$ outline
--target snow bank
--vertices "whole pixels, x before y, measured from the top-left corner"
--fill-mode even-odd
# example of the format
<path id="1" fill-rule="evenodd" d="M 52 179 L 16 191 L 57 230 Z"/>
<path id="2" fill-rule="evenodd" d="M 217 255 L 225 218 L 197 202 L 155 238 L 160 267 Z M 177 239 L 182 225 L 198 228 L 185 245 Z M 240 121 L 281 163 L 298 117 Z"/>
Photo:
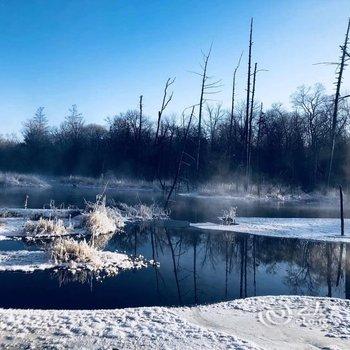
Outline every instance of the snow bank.
<path id="1" fill-rule="evenodd" d="M 245 233 L 265 236 L 285 238 L 295 238 L 331 242 L 339 242 L 350 243 L 350 233 L 347 233 L 347 229 L 350 224 L 350 219 L 345 219 L 345 236 L 340 235 L 340 219 L 310 218 L 271 218 L 249 217 L 239 217 L 236 221 L 239 225 L 224 225 L 212 223 L 191 223 L 190 226 L 198 229 L 205 230 L 224 231 L 240 233 Z"/>
<path id="2" fill-rule="evenodd" d="M 149 307 L 114 310 L 0 310 L 0 342 L 4 347 L 15 348 L 92 349 L 108 349 L 112 348 L 125 349 L 135 348 L 152 349 L 236 349 L 311 349 L 315 348 L 330 349 L 348 349 L 350 345 L 350 302 L 346 300 L 289 296 L 275 296 L 243 299 L 211 305 L 186 308 Z"/>
<path id="3" fill-rule="evenodd" d="M 350 301 L 332 298 L 323 298 L 299 296 L 269 296 L 243 299 L 206 306 L 184 309 L 179 312 L 189 322 L 212 329 L 224 331 L 225 333 L 238 335 L 240 338 L 255 342 L 264 349 L 327 349 L 350 349 Z"/>

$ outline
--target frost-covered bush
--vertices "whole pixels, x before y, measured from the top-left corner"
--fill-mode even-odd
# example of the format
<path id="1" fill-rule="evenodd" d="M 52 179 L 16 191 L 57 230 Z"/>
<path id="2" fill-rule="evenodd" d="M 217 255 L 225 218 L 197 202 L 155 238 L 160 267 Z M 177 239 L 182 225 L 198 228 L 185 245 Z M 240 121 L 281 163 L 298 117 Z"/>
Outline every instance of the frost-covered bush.
<path id="1" fill-rule="evenodd" d="M 32 221 L 30 220 L 26 222 L 24 227 L 24 231 L 27 236 L 37 237 L 44 236 L 57 236 L 64 235 L 68 234 L 68 231 L 61 219 L 51 219 L 41 218 L 37 221 Z"/>
<path id="2" fill-rule="evenodd" d="M 51 258 L 56 265 L 66 264 L 73 267 L 77 265 L 88 265 L 94 269 L 98 269 L 102 264 L 101 260 L 98 253 L 98 250 L 91 246 L 85 241 L 76 241 L 70 238 L 62 239 L 56 242 L 50 246 L 50 252 Z"/>
<path id="3" fill-rule="evenodd" d="M 121 209 L 126 217 L 129 219 L 139 220 L 146 221 L 144 220 L 161 219 L 165 219 L 169 217 L 168 212 L 164 210 L 155 204 L 150 205 L 150 206 L 143 204 L 138 204 L 134 206 L 128 206 L 127 204 L 123 203 L 124 204 L 120 204 Z"/>
<path id="4" fill-rule="evenodd" d="M 94 236 L 97 236 L 114 232 L 119 229 L 123 228 L 125 224 L 124 219 L 118 209 L 109 207 L 106 206 L 106 197 L 97 197 L 96 203 L 88 203 L 87 208 L 87 213 L 85 217 L 84 223 L 85 227 L 90 234 Z"/>
<path id="5" fill-rule="evenodd" d="M 236 225 L 237 209 L 237 207 L 230 207 L 229 209 L 225 210 L 224 211 L 222 216 L 221 219 L 222 220 L 224 225 Z"/>
<path id="6" fill-rule="evenodd" d="M 16 173 L 0 172 L 0 186 L 8 186 L 29 187 L 42 187 L 40 188 L 50 187 L 50 185 L 45 181 L 39 177 L 34 175 L 30 175 L 20 174 Z"/>

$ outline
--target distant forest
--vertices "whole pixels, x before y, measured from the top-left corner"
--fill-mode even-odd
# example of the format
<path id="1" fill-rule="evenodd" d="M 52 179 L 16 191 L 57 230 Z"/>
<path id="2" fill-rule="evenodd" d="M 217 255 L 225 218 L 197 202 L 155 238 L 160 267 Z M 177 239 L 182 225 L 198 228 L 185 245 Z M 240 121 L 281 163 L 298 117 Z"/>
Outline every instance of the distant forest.
<path id="1" fill-rule="evenodd" d="M 239 60 L 233 72 L 232 99 L 228 109 L 211 101 L 221 83 L 208 76 L 211 49 L 204 55 L 199 75 L 201 84 L 198 91 L 198 103 L 187 108 L 177 116 L 167 117 L 166 110 L 172 99 L 175 79 L 167 79 L 159 110 L 154 119 L 143 114 L 143 96 L 139 98 L 139 108 L 122 113 L 108 119 L 106 125 L 86 124 L 83 116 L 75 105 L 70 108 L 64 122 L 57 128 L 50 127 L 43 107 L 38 108 L 34 116 L 25 122 L 22 131 L 24 140 L 8 137 L 0 137 L 0 170 L 7 171 L 38 173 L 50 175 L 83 175 L 96 177 L 112 173 L 118 176 L 125 176 L 157 181 L 164 186 L 166 180 L 192 184 L 213 180 L 234 181 L 241 179 L 247 190 L 251 183 L 277 183 L 298 186 L 307 191 L 332 185 L 348 185 L 350 166 L 349 162 L 350 138 L 349 126 L 350 108 L 347 97 L 340 94 L 343 73 L 350 56 L 347 51 L 349 30 L 348 26 L 337 69 L 335 82 L 336 90 L 335 95 L 327 95 L 320 84 L 310 87 L 303 86 L 291 95 L 292 108 L 288 110 L 278 103 L 267 109 L 255 99 L 255 88 L 259 71 L 256 64 L 252 66 L 252 40 L 253 22 L 251 22 L 249 48 L 246 100 L 235 104 L 235 78 L 237 70 L 241 69 Z"/>

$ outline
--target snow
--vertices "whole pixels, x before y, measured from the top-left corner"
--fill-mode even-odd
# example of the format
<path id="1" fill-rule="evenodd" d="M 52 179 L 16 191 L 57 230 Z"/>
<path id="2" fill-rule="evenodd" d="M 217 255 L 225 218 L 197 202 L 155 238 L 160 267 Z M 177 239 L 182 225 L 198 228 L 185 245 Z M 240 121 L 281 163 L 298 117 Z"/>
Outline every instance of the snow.
<path id="1" fill-rule="evenodd" d="M 285 238 L 295 238 L 329 242 L 339 242 L 350 243 L 350 233 L 346 233 L 350 223 L 350 219 L 345 219 L 345 236 L 340 235 L 340 219 L 324 218 L 271 218 L 249 217 L 239 217 L 236 221 L 239 225 L 225 225 L 206 222 L 208 223 L 191 223 L 190 226 L 198 229 L 205 230 L 224 231 L 242 233 L 246 233 L 256 235 Z"/>
<path id="2" fill-rule="evenodd" d="M 350 301 L 337 299 L 290 296 L 272 296 L 242 299 L 211 305 L 185 308 L 148 307 L 110 310 L 30 310 L 0 309 L 0 342 L 4 348 L 97 349 L 132 349 L 138 348 L 149 349 L 281 349 L 350 349 Z M 286 317 L 278 317 L 283 311 Z"/>
<path id="3" fill-rule="evenodd" d="M 56 268 L 62 268 L 67 269 L 70 271 L 80 271 L 87 270 L 95 272 L 102 272 L 108 275 L 115 275 L 124 270 L 135 269 L 139 269 L 148 266 L 148 264 L 154 264 L 153 260 L 148 262 L 140 256 L 136 259 L 132 259 L 127 255 L 123 253 L 103 251 L 98 251 L 96 257 L 101 261 L 101 265 L 97 271 L 94 271 L 94 267 L 87 264 L 72 263 L 68 264 L 56 264 L 50 259 L 50 255 L 44 251 L 34 251 L 21 250 L 17 251 L 0 251 L 0 271 L 12 271 L 33 272 L 37 270 L 42 270 Z"/>

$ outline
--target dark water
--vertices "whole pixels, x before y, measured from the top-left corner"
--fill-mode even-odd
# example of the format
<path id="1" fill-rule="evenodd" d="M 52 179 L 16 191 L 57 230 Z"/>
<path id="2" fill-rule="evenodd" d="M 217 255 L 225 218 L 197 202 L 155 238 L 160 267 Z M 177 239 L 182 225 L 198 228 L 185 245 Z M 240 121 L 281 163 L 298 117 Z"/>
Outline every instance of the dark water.
<path id="1" fill-rule="evenodd" d="M 125 271 L 116 276 L 97 281 L 90 276 L 82 275 L 73 276 L 51 271 L 38 271 L 33 273 L 15 272 L 0 272 L 0 307 L 35 308 L 58 308 L 81 309 L 115 308 L 160 305 L 188 305 L 210 303 L 257 295 L 296 294 L 350 298 L 350 246 L 293 239 L 283 239 L 236 234 L 225 232 L 202 231 L 189 228 L 168 228 L 153 224 L 128 226 L 125 233 L 113 236 L 108 242 L 104 242 L 104 249 L 114 251 L 125 251 L 131 255 L 142 255 L 149 259 L 154 259 L 160 263 L 159 268 L 150 267 L 139 270 Z M 222 210 L 233 203 L 221 201 L 183 198 L 173 204 L 172 217 L 192 221 L 215 220 Z M 297 206 L 255 205 L 235 203 L 241 216 L 329 216 L 336 215 L 336 209 L 305 206 Z M 30 191 L 29 203 L 31 207 L 41 207 L 54 198 L 57 204 L 62 203 L 84 206 L 83 198 L 93 201 L 98 190 L 82 190 L 61 187 L 44 191 Z M 109 192 L 107 196 L 129 203 L 160 201 L 159 195 L 151 192 Z M 3 191 L 0 197 L 0 206 L 20 206 L 27 191 Z M 0 240 L 0 250 L 36 250 L 40 248 L 20 242 Z"/>

